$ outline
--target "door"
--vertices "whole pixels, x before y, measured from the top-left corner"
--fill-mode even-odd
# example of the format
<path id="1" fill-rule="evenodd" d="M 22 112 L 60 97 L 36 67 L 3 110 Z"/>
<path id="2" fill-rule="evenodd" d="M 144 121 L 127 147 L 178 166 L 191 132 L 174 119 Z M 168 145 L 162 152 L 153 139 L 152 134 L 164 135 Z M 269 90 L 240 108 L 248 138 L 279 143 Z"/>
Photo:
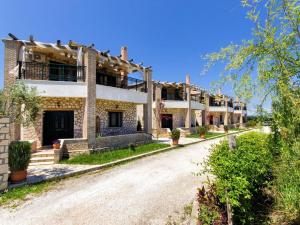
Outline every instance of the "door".
<path id="1" fill-rule="evenodd" d="M 162 128 L 168 128 L 172 130 L 173 128 L 173 123 L 172 114 L 162 114 Z"/>
<path id="2" fill-rule="evenodd" d="M 74 138 L 74 111 L 46 111 L 45 113 L 44 111 L 43 126 L 43 145 L 51 145 L 54 140 L 64 138 Z"/>

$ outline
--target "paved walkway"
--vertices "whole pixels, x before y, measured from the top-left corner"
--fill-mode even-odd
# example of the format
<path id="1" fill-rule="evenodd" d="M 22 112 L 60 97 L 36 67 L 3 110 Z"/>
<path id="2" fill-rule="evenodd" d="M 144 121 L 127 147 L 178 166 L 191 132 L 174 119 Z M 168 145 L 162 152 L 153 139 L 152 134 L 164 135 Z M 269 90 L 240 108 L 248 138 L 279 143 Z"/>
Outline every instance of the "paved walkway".
<path id="1" fill-rule="evenodd" d="M 0 208 L 0 224 L 83 224 L 122 225 L 165 224 L 168 215 L 174 215 L 176 211 L 181 211 L 185 205 L 193 199 L 196 189 L 206 177 L 196 177 L 192 172 L 199 172 L 199 167 L 194 162 L 201 162 L 209 154 L 208 150 L 212 144 L 216 143 L 221 139 L 214 139 L 148 157 L 115 167 L 98 173 L 88 174 L 79 177 L 61 181 L 54 189 L 37 197 L 31 197 L 23 204 L 14 210 L 8 209 Z"/>

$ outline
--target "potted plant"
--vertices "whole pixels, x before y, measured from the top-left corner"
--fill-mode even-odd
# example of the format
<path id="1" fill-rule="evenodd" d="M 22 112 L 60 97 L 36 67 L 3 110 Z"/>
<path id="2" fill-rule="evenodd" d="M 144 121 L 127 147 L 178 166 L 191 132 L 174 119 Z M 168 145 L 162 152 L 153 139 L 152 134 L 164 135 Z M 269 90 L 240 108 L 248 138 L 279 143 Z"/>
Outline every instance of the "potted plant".
<path id="1" fill-rule="evenodd" d="M 60 149 L 60 140 L 57 139 L 52 142 L 53 144 L 53 149 Z"/>
<path id="2" fill-rule="evenodd" d="M 30 161 L 31 153 L 31 145 L 29 142 L 25 141 L 14 141 L 10 143 L 9 148 L 9 160 L 8 158 L 9 163 L 9 167 L 11 172 L 10 176 L 10 180 L 14 183 L 16 183 L 25 180 L 27 176 L 27 169 Z"/>
<path id="3" fill-rule="evenodd" d="M 178 143 L 180 136 L 180 130 L 178 129 L 173 129 L 171 133 L 171 137 L 172 139 L 173 145 L 178 145 Z"/>
<path id="4" fill-rule="evenodd" d="M 227 134 L 229 130 L 229 129 L 228 125 L 224 125 L 224 132 Z"/>
<path id="5" fill-rule="evenodd" d="M 142 131 L 142 126 L 140 120 L 138 120 L 137 125 L 137 129 L 138 133 L 140 131 Z"/>
<path id="6" fill-rule="evenodd" d="M 206 128 L 204 126 L 200 126 L 199 128 L 198 126 L 198 132 L 200 136 L 200 138 L 205 139 Z"/>

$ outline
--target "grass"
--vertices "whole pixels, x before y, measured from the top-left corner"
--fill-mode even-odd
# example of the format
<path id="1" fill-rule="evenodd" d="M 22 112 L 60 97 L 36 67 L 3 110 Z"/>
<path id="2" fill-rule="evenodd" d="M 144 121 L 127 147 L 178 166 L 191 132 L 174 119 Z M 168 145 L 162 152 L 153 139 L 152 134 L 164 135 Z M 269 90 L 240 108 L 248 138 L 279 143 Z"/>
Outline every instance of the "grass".
<path id="1" fill-rule="evenodd" d="M 230 128 L 231 131 L 243 131 L 247 129 L 245 128 L 239 128 L 235 127 L 237 128 Z"/>
<path id="2" fill-rule="evenodd" d="M 215 137 L 226 133 L 209 132 L 208 131 L 205 135 L 205 138 L 210 138 Z M 195 134 L 191 134 L 186 137 L 188 138 L 200 138 L 199 134 L 197 133 L 193 133 Z"/>
<path id="3" fill-rule="evenodd" d="M 151 144 L 147 144 L 135 147 L 135 149 L 125 148 L 117 150 L 110 151 L 99 153 L 93 153 L 89 155 L 87 154 L 82 154 L 74 157 L 74 158 L 66 160 L 61 161 L 61 163 L 68 164 L 78 164 L 95 165 L 107 163 L 117 160 L 123 159 L 129 157 L 138 155 L 156 150 L 168 147 L 170 146 L 169 144 L 155 143 L 149 143 Z"/>
<path id="4" fill-rule="evenodd" d="M 0 206 L 5 206 L 7 205 L 13 208 L 15 208 L 20 200 L 26 200 L 29 194 L 30 195 L 34 194 L 35 195 L 40 194 L 45 191 L 47 190 L 57 182 L 54 181 L 50 181 L 52 182 L 44 182 L 36 184 L 31 185 L 27 185 L 9 190 L 2 193 L 0 193 Z"/>

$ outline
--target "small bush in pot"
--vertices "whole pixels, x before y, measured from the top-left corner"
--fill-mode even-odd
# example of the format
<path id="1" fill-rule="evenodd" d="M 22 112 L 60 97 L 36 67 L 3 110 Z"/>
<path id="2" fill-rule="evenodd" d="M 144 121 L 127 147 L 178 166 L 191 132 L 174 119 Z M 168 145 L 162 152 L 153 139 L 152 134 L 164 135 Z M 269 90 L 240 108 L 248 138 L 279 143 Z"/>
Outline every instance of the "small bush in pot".
<path id="1" fill-rule="evenodd" d="M 10 178 L 13 183 L 19 182 L 27 178 L 27 169 L 30 161 L 31 153 L 31 146 L 29 142 L 25 141 L 13 141 L 9 146 L 9 166 L 11 173 Z"/>
<path id="2" fill-rule="evenodd" d="M 197 132 L 199 133 L 200 137 L 204 139 L 205 137 L 206 131 L 206 127 L 204 126 L 200 126 L 199 128 L 198 126 Z"/>
<path id="3" fill-rule="evenodd" d="M 229 129 L 228 125 L 224 125 L 224 132 L 227 133 L 228 133 Z"/>
<path id="4" fill-rule="evenodd" d="M 178 145 L 178 141 L 180 137 L 180 130 L 178 129 L 173 129 L 171 133 L 171 137 L 173 142 L 173 145 Z"/>
<path id="5" fill-rule="evenodd" d="M 60 140 L 56 139 L 58 140 L 54 140 L 52 143 L 53 145 L 53 149 L 60 149 Z"/>

